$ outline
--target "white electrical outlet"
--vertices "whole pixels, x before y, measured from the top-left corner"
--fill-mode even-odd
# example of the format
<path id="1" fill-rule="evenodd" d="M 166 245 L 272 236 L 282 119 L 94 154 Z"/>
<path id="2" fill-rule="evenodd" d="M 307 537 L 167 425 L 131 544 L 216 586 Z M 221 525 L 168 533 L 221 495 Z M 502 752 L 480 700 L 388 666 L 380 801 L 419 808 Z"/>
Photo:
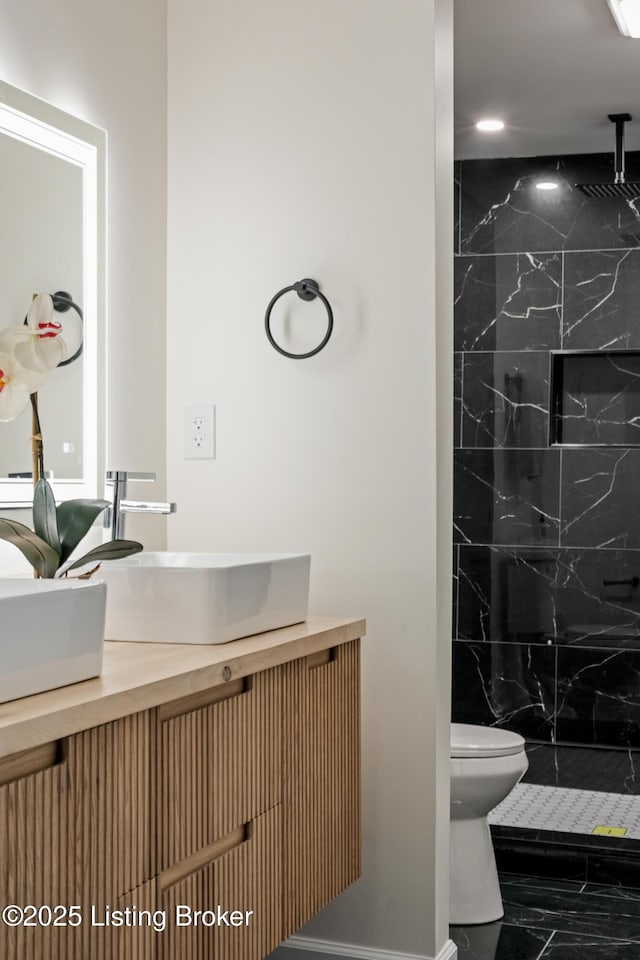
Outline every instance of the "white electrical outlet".
<path id="1" fill-rule="evenodd" d="M 215 458 L 215 405 L 189 405 L 184 407 L 184 459 L 208 459 Z"/>

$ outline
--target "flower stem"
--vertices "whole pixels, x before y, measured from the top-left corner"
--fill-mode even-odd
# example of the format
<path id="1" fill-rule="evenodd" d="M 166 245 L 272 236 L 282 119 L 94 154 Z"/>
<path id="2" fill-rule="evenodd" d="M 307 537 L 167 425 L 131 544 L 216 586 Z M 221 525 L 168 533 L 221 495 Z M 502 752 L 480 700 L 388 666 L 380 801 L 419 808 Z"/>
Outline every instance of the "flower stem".
<path id="1" fill-rule="evenodd" d="M 44 476 L 43 442 L 38 410 L 38 403 L 37 392 L 30 394 L 30 398 L 32 409 L 32 476 L 34 489 L 40 478 Z M 34 568 L 34 578 L 39 578 L 39 572 Z"/>
<path id="2" fill-rule="evenodd" d="M 43 442 L 38 410 L 38 405 L 37 392 L 30 394 L 30 398 L 32 409 L 32 472 L 34 488 L 40 478 L 44 477 L 44 465 Z"/>

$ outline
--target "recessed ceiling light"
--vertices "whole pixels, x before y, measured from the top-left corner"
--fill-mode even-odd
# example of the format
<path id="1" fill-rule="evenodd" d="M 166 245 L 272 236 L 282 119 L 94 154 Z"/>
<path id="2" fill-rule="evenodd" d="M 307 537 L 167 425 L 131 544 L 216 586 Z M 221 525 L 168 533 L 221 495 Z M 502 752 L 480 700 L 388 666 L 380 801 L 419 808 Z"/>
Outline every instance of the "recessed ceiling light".
<path id="1" fill-rule="evenodd" d="M 504 122 L 498 119 L 492 119 L 488 118 L 479 121 L 475 124 L 477 129 L 483 132 L 495 132 L 503 130 L 505 125 Z"/>
<path id="2" fill-rule="evenodd" d="M 559 184 L 555 181 L 538 181 L 535 185 L 538 190 L 545 191 L 551 191 L 559 188 Z"/>
<path id="3" fill-rule="evenodd" d="M 609 5 L 620 32 L 625 36 L 636 38 L 640 38 L 640 0 L 608 0 Z"/>

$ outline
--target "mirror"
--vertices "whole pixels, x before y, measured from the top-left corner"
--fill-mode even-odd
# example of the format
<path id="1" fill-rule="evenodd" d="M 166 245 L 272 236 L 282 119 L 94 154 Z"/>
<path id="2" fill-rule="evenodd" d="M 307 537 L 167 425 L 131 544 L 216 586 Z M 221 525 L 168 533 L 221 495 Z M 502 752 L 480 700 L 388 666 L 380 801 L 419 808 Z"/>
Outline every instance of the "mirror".
<path id="1" fill-rule="evenodd" d="M 54 312 L 71 355 L 82 342 L 82 353 L 76 361 L 51 371 L 37 395 L 44 443 L 45 467 L 57 500 L 98 496 L 104 474 L 104 371 L 100 363 L 105 354 L 106 132 L 10 85 L 0 81 L 0 215 L 3 225 L 0 237 L 0 328 L 22 324 L 34 294 L 65 292 L 80 309 L 83 321 L 74 308 Z M 29 405 L 14 421 L 0 422 L 0 510 L 25 508 L 32 500 L 31 461 L 31 409 Z"/>

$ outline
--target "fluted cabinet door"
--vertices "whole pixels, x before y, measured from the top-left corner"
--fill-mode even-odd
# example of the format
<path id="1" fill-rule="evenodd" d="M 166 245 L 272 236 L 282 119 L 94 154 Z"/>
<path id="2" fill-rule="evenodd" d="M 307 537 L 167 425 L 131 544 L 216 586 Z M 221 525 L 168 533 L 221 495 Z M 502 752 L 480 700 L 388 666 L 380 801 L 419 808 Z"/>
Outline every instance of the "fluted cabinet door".
<path id="1" fill-rule="evenodd" d="M 279 803 L 281 799 L 281 755 L 282 749 L 281 676 L 279 667 L 158 707 L 158 810 L 159 838 L 158 861 L 160 871 L 183 860 Z"/>
<path id="2" fill-rule="evenodd" d="M 105 960 L 159 960 L 161 939 L 165 935 L 166 919 L 161 908 L 157 888 L 157 882 L 154 878 L 110 904 L 110 917 L 112 922 L 103 928 L 97 927 L 92 930 L 92 940 L 89 958 L 104 956 Z M 97 919 L 105 923 L 105 917 L 97 915 Z"/>
<path id="3" fill-rule="evenodd" d="M 23 960 L 66 960 L 77 957 L 107 960 L 107 941 L 91 926 L 91 908 L 113 903 L 151 877 L 150 802 L 152 767 L 150 760 L 150 713 L 142 713 L 0 760 L 0 903 L 41 908 L 32 926 L 9 927 L 0 922 L 0 957 Z M 78 906 L 76 917 L 65 916 L 63 907 Z M 83 921 L 74 927 L 78 914 Z"/>
<path id="4" fill-rule="evenodd" d="M 263 960 L 283 939 L 282 916 L 281 858 L 282 806 L 278 805 L 220 840 L 228 849 L 218 855 L 215 849 L 210 850 L 210 860 L 191 872 L 178 878 L 170 873 L 160 874 L 159 883 L 162 890 L 162 906 L 169 919 L 167 931 L 161 938 L 160 960 Z"/>
<path id="5" fill-rule="evenodd" d="M 284 665 L 284 713 L 291 726 L 284 745 L 283 832 L 284 857 L 284 933 L 289 936 L 360 875 L 360 737 L 359 644 L 358 640 Z"/>

